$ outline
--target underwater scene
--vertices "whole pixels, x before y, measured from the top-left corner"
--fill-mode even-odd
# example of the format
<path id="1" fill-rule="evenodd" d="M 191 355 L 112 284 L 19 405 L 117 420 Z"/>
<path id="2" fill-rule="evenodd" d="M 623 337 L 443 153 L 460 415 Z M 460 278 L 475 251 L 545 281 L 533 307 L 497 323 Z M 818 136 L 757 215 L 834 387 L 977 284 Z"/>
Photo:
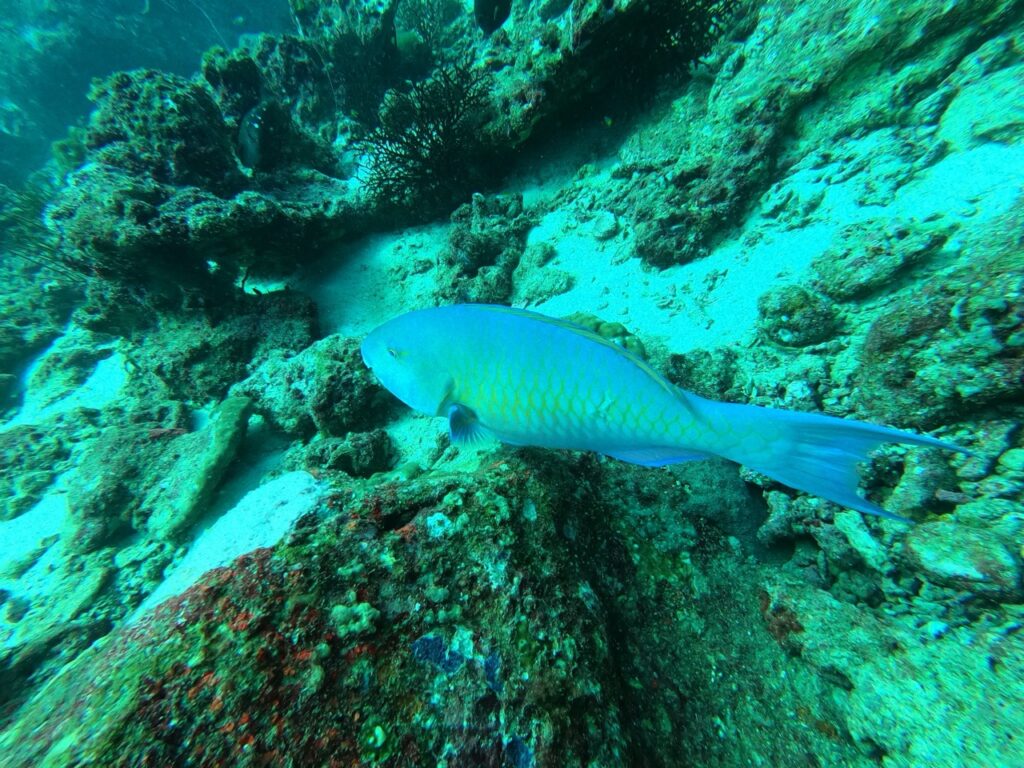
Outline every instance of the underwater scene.
<path id="1" fill-rule="evenodd" d="M 1024 768 L 1024 0 L 0 0 L 0 682 L 0 768 L 233 766 L 834 768 Z"/>

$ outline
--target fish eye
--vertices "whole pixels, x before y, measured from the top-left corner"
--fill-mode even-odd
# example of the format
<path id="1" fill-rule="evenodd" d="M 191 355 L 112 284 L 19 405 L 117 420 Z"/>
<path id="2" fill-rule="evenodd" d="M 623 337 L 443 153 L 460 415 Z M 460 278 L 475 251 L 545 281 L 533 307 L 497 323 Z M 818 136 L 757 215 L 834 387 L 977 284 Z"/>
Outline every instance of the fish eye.
<path id="1" fill-rule="evenodd" d="M 395 359 L 397 359 L 399 355 L 397 350 L 393 349 L 395 348 L 387 348 L 387 352 L 389 356 Z"/>

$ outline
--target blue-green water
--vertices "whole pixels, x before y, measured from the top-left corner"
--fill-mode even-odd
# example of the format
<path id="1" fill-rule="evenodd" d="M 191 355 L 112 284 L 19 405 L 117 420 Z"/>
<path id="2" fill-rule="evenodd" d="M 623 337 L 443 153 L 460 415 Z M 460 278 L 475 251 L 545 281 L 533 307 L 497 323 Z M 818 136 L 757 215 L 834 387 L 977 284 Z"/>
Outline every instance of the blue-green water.
<path id="1" fill-rule="evenodd" d="M 1010 0 L 965 3 L 616 0 L 524 3 L 268 1 L 259 4 L 109 0 L 100 4 L 8 2 L 0 24 L 0 676 L 0 766 L 1017 766 L 1024 765 L 1024 432 L 1024 4 Z M 668 397 L 675 387 L 711 400 L 822 415 L 848 439 L 853 420 L 883 425 L 967 449 L 828 441 L 810 417 L 788 418 L 786 429 L 713 419 L 719 410 L 682 398 L 663 420 L 695 419 L 686 440 L 660 437 L 647 384 Z M 566 320 L 584 346 L 553 346 L 549 337 L 480 333 L 471 311 L 464 326 L 429 326 L 360 351 L 370 331 L 408 311 L 464 303 L 501 304 Z M 596 449 L 648 464 L 698 448 L 711 458 L 656 467 L 533 443 Z M 906 523 L 828 502 L 843 484 Z"/>

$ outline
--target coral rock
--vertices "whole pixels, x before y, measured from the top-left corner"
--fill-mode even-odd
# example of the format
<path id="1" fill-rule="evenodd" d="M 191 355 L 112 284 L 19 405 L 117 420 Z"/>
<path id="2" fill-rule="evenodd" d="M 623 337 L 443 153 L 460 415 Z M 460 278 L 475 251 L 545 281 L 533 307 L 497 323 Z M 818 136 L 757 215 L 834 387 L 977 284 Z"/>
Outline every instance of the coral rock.
<path id="1" fill-rule="evenodd" d="M 917 525 L 906 538 L 905 554 L 923 576 L 936 584 L 991 596 L 1011 596 L 1019 592 L 1021 575 L 1019 563 L 1000 538 L 988 531 L 941 521 Z"/>

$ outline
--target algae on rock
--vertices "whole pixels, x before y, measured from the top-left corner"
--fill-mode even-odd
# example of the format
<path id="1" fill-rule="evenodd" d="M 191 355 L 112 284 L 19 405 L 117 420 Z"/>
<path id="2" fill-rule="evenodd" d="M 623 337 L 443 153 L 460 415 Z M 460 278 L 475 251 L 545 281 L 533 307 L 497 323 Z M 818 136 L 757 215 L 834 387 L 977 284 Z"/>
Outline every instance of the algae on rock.
<path id="1" fill-rule="evenodd" d="M 179 437 L 177 447 L 182 457 L 172 465 L 157 485 L 152 486 L 140 503 L 147 531 L 158 540 L 173 540 L 182 535 L 204 510 L 230 464 L 235 458 L 246 431 L 252 401 L 243 397 L 231 397 L 216 406 L 211 413 L 207 424 L 200 432 Z"/>

